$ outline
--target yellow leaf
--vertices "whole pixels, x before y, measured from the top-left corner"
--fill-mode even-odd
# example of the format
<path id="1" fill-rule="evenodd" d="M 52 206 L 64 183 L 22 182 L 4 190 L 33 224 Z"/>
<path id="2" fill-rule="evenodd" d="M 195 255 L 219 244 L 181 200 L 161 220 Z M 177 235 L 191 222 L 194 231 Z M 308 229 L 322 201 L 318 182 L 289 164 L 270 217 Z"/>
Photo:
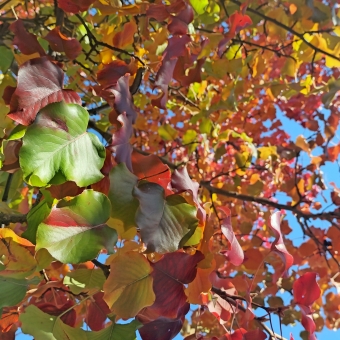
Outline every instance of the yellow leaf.
<path id="1" fill-rule="evenodd" d="M 129 253 L 122 254 L 114 258 L 110 265 L 110 274 L 104 285 L 104 299 L 115 315 L 125 319 L 133 318 L 143 308 L 152 305 L 155 300 L 155 295 L 153 291 L 153 279 L 151 276 L 152 269 L 147 259 L 141 254 L 134 252 L 127 252 Z"/>
<path id="2" fill-rule="evenodd" d="M 295 144 L 304 151 L 308 153 L 308 154 L 310 153 L 310 149 L 308 144 L 305 138 L 303 137 L 305 136 L 299 135 L 296 140 Z"/>
<path id="3" fill-rule="evenodd" d="M 193 246 L 199 244 L 201 240 L 203 237 L 204 228 L 202 227 L 197 227 L 194 233 L 184 245 L 185 246 Z"/>
<path id="4" fill-rule="evenodd" d="M 270 146 L 266 147 L 259 147 L 258 150 L 260 153 L 260 157 L 258 157 L 262 160 L 266 160 L 271 156 L 277 156 L 277 150 L 276 146 Z"/>
<path id="5" fill-rule="evenodd" d="M 20 66 L 27 61 L 31 59 L 38 58 L 40 57 L 40 55 L 39 53 L 35 53 L 30 55 L 20 54 L 14 54 L 14 56 L 19 66 Z"/>
<path id="6" fill-rule="evenodd" d="M 0 240 L 5 238 L 5 242 L 8 238 L 9 239 L 12 241 L 20 244 L 27 247 L 34 246 L 31 242 L 25 239 L 20 237 L 12 230 L 8 228 L 4 228 L 0 229 Z"/>

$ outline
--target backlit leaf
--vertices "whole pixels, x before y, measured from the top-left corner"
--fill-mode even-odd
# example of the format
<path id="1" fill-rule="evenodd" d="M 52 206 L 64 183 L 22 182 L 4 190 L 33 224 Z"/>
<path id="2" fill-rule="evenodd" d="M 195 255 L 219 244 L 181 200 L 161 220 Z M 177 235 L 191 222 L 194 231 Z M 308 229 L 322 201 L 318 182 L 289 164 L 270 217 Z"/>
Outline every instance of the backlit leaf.
<path id="1" fill-rule="evenodd" d="M 60 201 L 57 206 L 53 207 L 51 212 L 43 222 L 39 225 L 37 233 L 37 243 L 36 250 L 46 248 L 53 257 L 64 263 L 78 263 L 90 260 L 96 257 L 102 248 L 106 248 L 109 252 L 113 252 L 117 237 L 116 231 L 105 224 L 110 215 L 110 203 L 107 197 L 101 193 L 90 190 L 86 190 L 82 193 L 69 201 L 65 200 Z"/>
<path id="2" fill-rule="evenodd" d="M 136 252 L 127 252 L 114 258 L 110 265 L 110 274 L 104 285 L 104 299 L 113 312 L 120 317 L 127 319 L 133 317 L 143 308 L 152 305 L 155 300 L 155 295 L 152 288 L 153 279 L 151 275 L 152 269 L 148 261 L 143 255 Z"/>
<path id="3" fill-rule="evenodd" d="M 52 104 L 42 109 L 33 124 L 29 126 L 23 139 L 23 145 L 20 151 L 20 163 L 26 180 L 29 184 L 37 186 L 44 186 L 50 183 L 56 184 L 60 184 L 66 181 L 73 181 L 80 187 L 87 186 L 100 180 L 103 176 L 100 171 L 105 159 L 105 149 L 96 136 L 86 131 L 89 118 L 87 111 L 78 105 L 61 102 Z M 86 157 L 82 156 L 86 153 Z"/>

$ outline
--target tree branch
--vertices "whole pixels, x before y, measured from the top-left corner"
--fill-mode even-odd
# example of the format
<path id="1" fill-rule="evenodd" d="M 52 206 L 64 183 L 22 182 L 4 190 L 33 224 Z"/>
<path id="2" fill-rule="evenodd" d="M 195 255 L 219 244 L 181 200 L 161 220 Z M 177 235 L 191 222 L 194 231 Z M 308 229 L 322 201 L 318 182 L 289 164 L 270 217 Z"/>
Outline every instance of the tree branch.
<path id="1" fill-rule="evenodd" d="M 0 225 L 5 224 L 3 225 L 8 225 L 11 223 L 25 223 L 27 220 L 27 216 L 26 214 L 12 213 L 8 213 L 0 212 Z"/>

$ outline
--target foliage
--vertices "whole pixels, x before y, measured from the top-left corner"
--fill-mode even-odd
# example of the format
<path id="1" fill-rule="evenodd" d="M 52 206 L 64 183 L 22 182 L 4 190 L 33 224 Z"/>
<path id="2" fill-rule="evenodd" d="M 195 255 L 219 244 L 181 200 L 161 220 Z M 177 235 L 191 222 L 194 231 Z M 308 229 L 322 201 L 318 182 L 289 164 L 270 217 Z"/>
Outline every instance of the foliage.
<path id="1" fill-rule="evenodd" d="M 339 297 L 331 288 L 339 290 L 340 232 L 340 190 L 332 177 L 324 176 L 326 166 L 337 171 L 340 148 L 337 132 L 339 123 L 340 11 L 334 1 L 192 0 L 147 1 L 105 0 L 57 0 L 27 1 L 5 0 L 0 5 L 0 114 L 1 118 L 0 185 L 0 316 L 1 338 L 13 339 L 18 328 L 37 339 L 135 339 L 138 331 L 142 339 L 169 340 L 180 332 L 185 339 L 285 339 L 281 329 L 273 329 L 271 318 L 275 313 L 284 325 L 301 323 L 305 329 L 301 334 L 302 339 L 316 339 L 316 334 L 324 328 L 339 329 Z M 305 134 L 291 138 L 297 125 Z M 190 322 L 186 317 L 191 304 L 193 308 Z"/>

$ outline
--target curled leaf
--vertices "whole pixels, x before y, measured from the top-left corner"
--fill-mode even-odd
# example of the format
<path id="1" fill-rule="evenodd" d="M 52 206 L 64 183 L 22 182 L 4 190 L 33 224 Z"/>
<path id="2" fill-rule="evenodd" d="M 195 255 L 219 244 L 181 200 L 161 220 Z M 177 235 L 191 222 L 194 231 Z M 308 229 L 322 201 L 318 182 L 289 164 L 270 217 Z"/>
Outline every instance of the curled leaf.
<path id="1" fill-rule="evenodd" d="M 275 241 L 272 243 L 271 250 L 280 256 L 284 264 L 283 273 L 283 275 L 287 275 L 288 270 L 293 264 L 294 260 L 293 256 L 289 253 L 283 241 L 280 225 L 281 220 L 281 216 L 280 212 L 275 212 L 271 217 L 270 229 L 274 232 L 275 236 Z"/>

